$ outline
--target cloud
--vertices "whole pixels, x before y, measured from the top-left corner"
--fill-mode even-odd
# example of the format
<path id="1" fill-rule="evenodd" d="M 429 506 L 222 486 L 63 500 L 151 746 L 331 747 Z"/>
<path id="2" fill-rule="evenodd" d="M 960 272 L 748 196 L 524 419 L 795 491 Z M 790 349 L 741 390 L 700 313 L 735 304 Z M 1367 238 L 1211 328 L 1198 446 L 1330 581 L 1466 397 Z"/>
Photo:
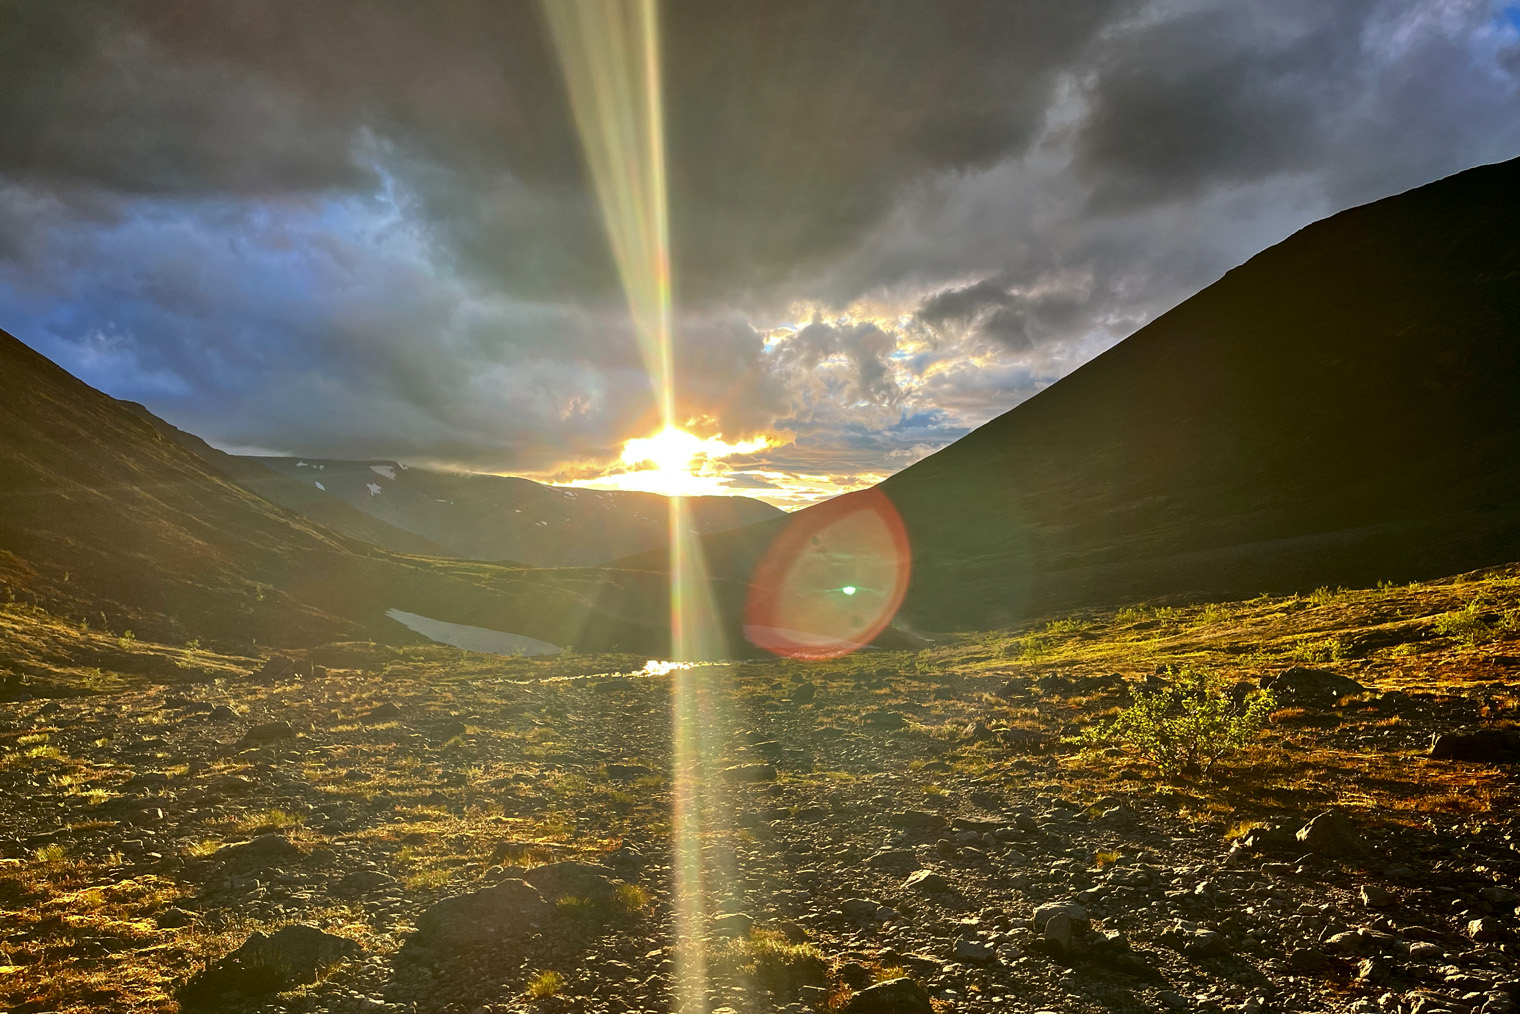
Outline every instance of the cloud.
<path id="1" fill-rule="evenodd" d="M 678 411 L 696 433 L 737 441 L 768 434 L 778 445 L 731 465 L 730 484 L 800 496 L 882 476 L 1029 397 L 1248 257 L 1318 217 L 1476 164 L 1520 154 L 1520 28 L 1509 5 L 1463 0 L 1080 3 L 891 1 L 870 4 L 720 0 L 662 5 L 675 286 Z M 223 444 L 579 477 L 615 463 L 623 443 L 658 426 L 553 56 L 533 3 L 453 0 L 428 5 L 262 0 L 233 4 L 21 1 L 0 11 L 0 325 L 96 384 Z"/>

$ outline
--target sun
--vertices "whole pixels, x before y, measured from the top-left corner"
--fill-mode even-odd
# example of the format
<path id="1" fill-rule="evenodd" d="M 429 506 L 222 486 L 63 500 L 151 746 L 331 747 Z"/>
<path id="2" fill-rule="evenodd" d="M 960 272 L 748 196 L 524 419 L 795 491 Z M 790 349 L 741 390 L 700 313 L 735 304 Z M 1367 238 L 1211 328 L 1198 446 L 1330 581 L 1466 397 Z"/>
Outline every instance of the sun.
<path id="1" fill-rule="evenodd" d="M 727 466 L 719 463 L 721 459 L 736 455 L 753 453 L 774 445 L 766 436 L 747 441 L 727 442 L 721 436 L 701 437 L 674 426 L 668 426 L 651 436 L 635 438 L 625 441 L 618 466 L 597 478 L 577 480 L 569 485 L 607 489 L 638 490 L 672 496 L 732 495 L 737 492 L 726 484 Z"/>
<path id="2" fill-rule="evenodd" d="M 632 469 L 651 470 L 678 476 L 694 475 L 696 460 L 704 451 L 705 440 L 671 425 L 652 437 L 630 439 L 625 444 L 621 457 L 622 464 Z"/>

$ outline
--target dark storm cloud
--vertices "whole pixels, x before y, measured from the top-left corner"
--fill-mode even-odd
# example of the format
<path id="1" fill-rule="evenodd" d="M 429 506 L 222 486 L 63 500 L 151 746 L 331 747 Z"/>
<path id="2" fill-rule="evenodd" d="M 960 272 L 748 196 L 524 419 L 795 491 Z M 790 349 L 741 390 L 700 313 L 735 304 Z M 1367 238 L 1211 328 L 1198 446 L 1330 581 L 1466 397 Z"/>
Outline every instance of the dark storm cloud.
<path id="1" fill-rule="evenodd" d="M 1520 20 L 1513 5 L 1470 0 L 1023 3 L 1012 0 L 715 0 L 662 5 L 677 312 L 677 378 L 682 414 L 731 440 L 766 431 L 796 438 L 749 463 L 847 476 L 887 472 L 1009 408 L 1254 253 L 1320 216 L 1481 162 L 1520 154 Z M 398 457 L 528 471 L 604 456 L 656 424 L 650 386 L 637 357 L 555 60 L 535 6 L 522 0 L 153 2 L 0 2 L 0 323 L 93 382 L 220 442 L 315 454 Z"/>
<path id="2" fill-rule="evenodd" d="M 918 308 L 917 319 L 937 331 L 959 330 L 972 332 L 1016 353 L 1028 352 L 1071 325 L 1086 305 L 1085 293 L 1078 294 L 1059 290 L 1027 293 L 1011 291 L 988 279 L 972 285 L 941 290 L 927 298 Z"/>

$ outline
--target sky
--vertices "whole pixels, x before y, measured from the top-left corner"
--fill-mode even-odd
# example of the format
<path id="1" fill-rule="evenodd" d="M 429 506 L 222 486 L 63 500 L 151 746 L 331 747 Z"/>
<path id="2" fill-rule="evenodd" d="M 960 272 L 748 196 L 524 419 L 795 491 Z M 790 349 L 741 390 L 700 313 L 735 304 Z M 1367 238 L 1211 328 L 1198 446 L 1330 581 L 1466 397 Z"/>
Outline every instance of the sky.
<path id="1" fill-rule="evenodd" d="M 1469 0 L 1262 0 L 1255 2 L 941 0 L 711 0 L 663 5 L 660 27 L 674 306 L 676 410 L 697 467 L 686 492 L 742 492 L 790 508 L 881 480 L 1032 396 L 1259 251 L 1320 217 L 1520 152 L 1520 4 Z M 549 36 L 538 7 L 513 0 L 152 2 L 0 0 L 0 326 L 86 381 L 230 450 L 378 459 L 601 486 L 637 486 L 652 462 L 684 457 L 687 441 L 641 444 L 661 426 Z"/>

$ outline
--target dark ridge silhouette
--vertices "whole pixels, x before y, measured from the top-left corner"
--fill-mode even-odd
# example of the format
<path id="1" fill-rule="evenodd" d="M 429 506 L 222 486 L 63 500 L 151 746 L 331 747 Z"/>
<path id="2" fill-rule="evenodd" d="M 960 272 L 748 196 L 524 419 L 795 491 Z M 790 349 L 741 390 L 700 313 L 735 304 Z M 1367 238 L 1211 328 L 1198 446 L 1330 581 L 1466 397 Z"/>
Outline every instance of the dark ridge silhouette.
<path id="1" fill-rule="evenodd" d="M 1028 401 L 880 485 L 906 521 L 914 556 L 914 579 L 900 616 L 905 626 L 939 630 L 988 627 L 1029 617 L 1161 596 L 1215 597 L 1444 575 L 1520 558 L 1520 159 L 1479 168 L 1322 220 L 1267 250 Z M 778 526 L 767 526 L 707 541 L 717 573 L 746 574 Z"/>

